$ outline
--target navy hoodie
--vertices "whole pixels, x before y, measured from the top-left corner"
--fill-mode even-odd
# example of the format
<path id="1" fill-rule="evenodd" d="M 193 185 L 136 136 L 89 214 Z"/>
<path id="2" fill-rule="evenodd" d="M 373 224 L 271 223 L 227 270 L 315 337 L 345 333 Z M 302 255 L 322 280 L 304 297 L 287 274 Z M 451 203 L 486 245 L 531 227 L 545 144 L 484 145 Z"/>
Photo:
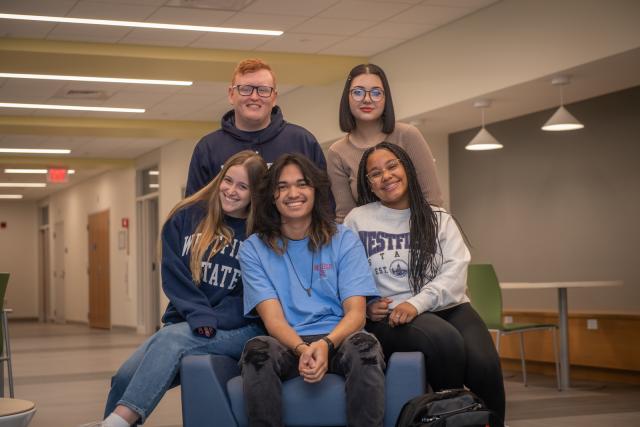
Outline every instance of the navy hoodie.
<path id="1" fill-rule="evenodd" d="M 272 163 L 281 155 L 287 153 L 302 153 L 320 168 L 326 171 L 326 161 L 320 146 L 314 136 L 304 128 L 285 121 L 279 107 L 275 106 L 272 110 L 270 124 L 264 129 L 253 132 L 248 132 L 237 129 L 235 125 L 235 115 L 234 110 L 227 112 L 222 119 L 221 128 L 203 137 L 196 146 L 191 159 L 186 190 L 186 196 L 193 194 L 210 182 L 220 171 L 225 161 L 233 155 L 243 150 L 251 150 L 259 153 L 268 164 Z"/>
<path id="2" fill-rule="evenodd" d="M 175 323 L 187 321 L 192 331 L 200 327 L 206 326 L 224 330 L 236 329 L 253 321 L 243 316 L 243 289 L 239 263 L 237 257 L 241 241 L 245 239 L 245 220 L 225 216 L 224 221 L 234 232 L 234 241 L 215 255 L 211 260 L 207 261 L 208 251 L 203 258 L 201 283 L 197 286 L 193 281 L 189 265 L 192 246 L 199 236 L 193 233 L 206 211 L 201 203 L 181 209 L 167 221 L 162 230 L 162 287 L 170 301 L 162 318 L 163 323 Z"/>

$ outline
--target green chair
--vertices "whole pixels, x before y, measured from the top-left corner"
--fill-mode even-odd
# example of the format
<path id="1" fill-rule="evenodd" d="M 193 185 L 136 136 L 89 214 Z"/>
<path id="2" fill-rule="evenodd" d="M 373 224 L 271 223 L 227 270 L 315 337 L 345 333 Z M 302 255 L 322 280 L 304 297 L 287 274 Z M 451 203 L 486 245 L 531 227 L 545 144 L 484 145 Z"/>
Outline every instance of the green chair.
<path id="1" fill-rule="evenodd" d="M 500 337 L 503 335 L 520 334 L 520 353 L 524 385 L 527 386 L 527 380 L 524 341 L 523 336 L 525 332 L 543 330 L 552 330 L 554 358 L 556 367 L 557 386 L 560 390 L 559 362 L 557 351 L 556 336 L 557 324 L 529 323 L 503 323 L 502 295 L 497 276 L 491 264 L 470 264 L 468 270 L 467 284 L 469 297 L 472 305 L 486 324 L 490 332 L 496 332 L 496 348 L 499 353 L 500 346 Z"/>
<path id="2" fill-rule="evenodd" d="M 5 295 L 10 274 L 8 273 L 0 273 L 0 314 L 2 318 L 1 320 L 0 333 L 0 395 L 4 397 L 4 362 L 7 362 L 7 369 L 10 393 L 10 397 L 14 398 L 14 390 L 10 347 L 7 314 L 10 310 L 4 308 Z"/>

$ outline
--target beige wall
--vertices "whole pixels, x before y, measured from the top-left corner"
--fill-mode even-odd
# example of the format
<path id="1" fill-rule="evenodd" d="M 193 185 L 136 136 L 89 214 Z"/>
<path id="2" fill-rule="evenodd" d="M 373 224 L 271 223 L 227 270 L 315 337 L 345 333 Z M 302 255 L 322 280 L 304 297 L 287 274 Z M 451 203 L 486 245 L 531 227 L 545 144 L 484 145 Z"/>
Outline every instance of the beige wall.
<path id="1" fill-rule="evenodd" d="M 6 295 L 6 307 L 13 309 L 12 318 L 36 318 L 39 314 L 39 292 L 38 271 L 39 261 L 37 240 L 38 238 L 37 207 L 34 202 L 8 201 L 0 201 L 0 222 L 6 223 L 6 228 L 0 230 L 0 272 L 7 272 L 11 274 Z"/>
<path id="2" fill-rule="evenodd" d="M 136 326 L 136 291 L 137 281 L 135 236 L 136 232 L 135 209 L 135 170 L 129 169 L 112 171 L 86 181 L 67 190 L 52 195 L 49 199 L 50 225 L 64 221 L 64 243 L 67 250 L 65 254 L 56 253 L 52 250 L 52 266 L 56 256 L 63 256 L 66 275 L 65 280 L 65 319 L 71 321 L 88 322 L 88 236 L 87 231 L 88 215 L 109 209 L 111 318 L 112 325 Z M 122 249 L 118 249 L 118 234 L 122 229 L 121 218 L 129 218 L 129 253 Z"/>

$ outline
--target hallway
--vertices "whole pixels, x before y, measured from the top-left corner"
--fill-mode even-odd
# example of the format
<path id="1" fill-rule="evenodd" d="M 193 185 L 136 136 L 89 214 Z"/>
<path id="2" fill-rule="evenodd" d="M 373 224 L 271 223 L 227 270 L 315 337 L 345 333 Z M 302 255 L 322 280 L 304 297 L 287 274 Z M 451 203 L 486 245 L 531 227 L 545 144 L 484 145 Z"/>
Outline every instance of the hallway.
<path id="1" fill-rule="evenodd" d="M 125 359 L 144 340 L 144 336 L 136 334 L 129 330 L 116 329 L 112 331 L 92 330 L 83 325 L 74 324 L 60 325 L 17 321 L 10 324 L 16 397 L 35 401 L 37 412 L 30 427 L 72 427 L 101 418 L 111 376 Z M 553 378 L 530 374 L 529 387 L 522 387 L 519 374 L 506 373 L 505 377 L 507 396 L 507 421 L 510 427 L 587 427 L 640 425 L 640 387 L 616 384 L 598 384 L 563 392 L 556 391 Z M 176 427 L 181 425 L 180 392 L 178 388 L 169 391 L 145 425 L 149 427 Z"/>
<path id="2" fill-rule="evenodd" d="M 35 401 L 37 412 L 30 427 L 74 427 L 79 424 L 101 419 L 111 377 L 121 364 L 145 338 L 128 330 L 103 331 L 76 324 L 59 325 L 30 322 L 12 322 L 10 327 L 16 397 Z M 180 393 L 178 387 L 167 394 L 145 425 L 151 427 L 174 427 L 181 426 Z"/>

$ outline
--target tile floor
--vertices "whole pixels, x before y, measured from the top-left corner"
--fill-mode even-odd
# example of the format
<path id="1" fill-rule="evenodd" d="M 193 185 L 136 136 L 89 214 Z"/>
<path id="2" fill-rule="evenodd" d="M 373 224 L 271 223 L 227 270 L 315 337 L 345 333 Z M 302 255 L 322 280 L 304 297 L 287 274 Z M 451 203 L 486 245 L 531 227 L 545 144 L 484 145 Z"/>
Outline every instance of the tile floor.
<path id="1" fill-rule="evenodd" d="M 30 427 L 74 427 L 82 423 L 100 419 L 111 375 L 145 337 L 128 331 L 116 330 L 110 332 L 90 329 L 83 325 L 59 325 L 30 322 L 12 322 L 10 326 L 16 397 L 34 401 L 38 409 Z M 530 375 L 530 386 L 522 387 L 519 374 L 506 373 L 507 403 L 507 422 L 510 427 L 565 427 L 640 426 L 640 387 L 616 384 L 587 384 L 567 392 L 558 392 L 554 387 L 554 378 Z M 180 397 L 178 388 L 167 394 L 145 425 L 149 427 L 175 427 L 181 425 Z"/>

